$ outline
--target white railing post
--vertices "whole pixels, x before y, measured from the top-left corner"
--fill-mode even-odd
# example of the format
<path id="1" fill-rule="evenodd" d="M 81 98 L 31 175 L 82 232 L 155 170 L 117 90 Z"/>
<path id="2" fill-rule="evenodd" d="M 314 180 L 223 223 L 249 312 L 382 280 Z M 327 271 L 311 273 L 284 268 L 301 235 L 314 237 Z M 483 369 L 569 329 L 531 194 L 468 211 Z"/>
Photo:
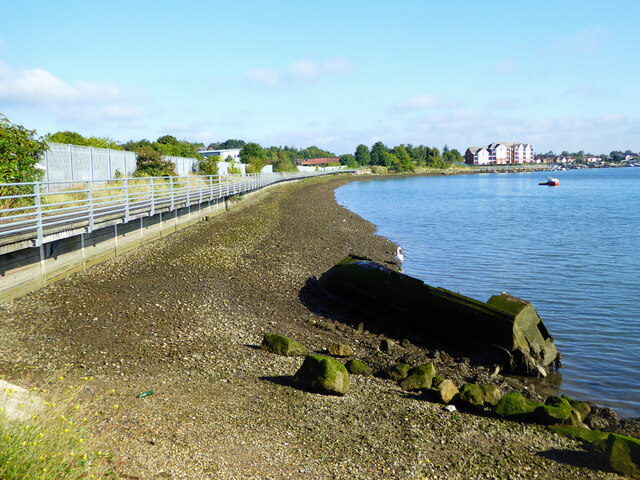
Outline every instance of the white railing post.
<path id="1" fill-rule="evenodd" d="M 170 199 L 171 203 L 170 206 L 170 210 L 174 210 L 174 194 L 173 177 L 171 176 L 169 177 L 170 191 Z"/>
<path id="2" fill-rule="evenodd" d="M 153 182 L 154 177 L 150 177 L 150 216 L 153 216 L 155 213 L 155 203 L 154 184 L 154 180 Z"/>
<path id="3" fill-rule="evenodd" d="M 40 187 L 38 181 L 34 185 L 34 190 L 36 213 L 36 231 L 37 235 L 36 242 L 36 246 L 41 246 L 43 243 L 43 232 L 42 215 L 41 200 L 40 191 Z"/>
<path id="4" fill-rule="evenodd" d="M 89 228 L 88 233 L 92 232 L 94 229 L 94 212 L 92 194 L 92 181 L 87 181 L 87 198 L 89 214 Z"/>
<path id="5" fill-rule="evenodd" d="M 129 201 L 128 184 L 128 180 L 125 176 L 124 181 L 124 194 L 125 214 L 125 218 L 124 222 L 128 224 L 130 217 Z"/>
<path id="6" fill-rule="evenodd" d="M 186 199 L 187 205 L 185 206 L 190 206 L 190 191 L 189 178 L 187 175 L 186 179 L 186 183 L 187 201 Z"/>
<path id="7" fill-rule="evenodd" d="M 203 201 L 203 190 L 202 177 L 198 176 L 198 180 L 199 198 L 199 205 L 201 205 Z"/>

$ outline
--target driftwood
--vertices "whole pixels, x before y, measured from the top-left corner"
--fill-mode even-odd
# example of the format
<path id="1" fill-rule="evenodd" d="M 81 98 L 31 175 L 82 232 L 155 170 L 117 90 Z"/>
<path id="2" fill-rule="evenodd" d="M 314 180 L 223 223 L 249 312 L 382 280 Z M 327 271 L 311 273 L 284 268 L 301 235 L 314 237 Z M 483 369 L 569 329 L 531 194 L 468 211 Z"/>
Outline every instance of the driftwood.
<path id="1" fill-rule="evenodd" d="M 560 355 L 554 344 L 553 340 L 531 303 L 505 293 L 491 297 L 486 303 L 439 287 L 432 287 L 415 278 L 399 273 L 365 258 L 348 256 L 321 276 L 318 281 L 321 288 L 329 294 L 385 319 L 410 329 L 419 338 L 432 339 L 470 355 L 486 364 L 497 364 L 507 371 L 514 373 L 545 375 L 552 368 L 560 366 Z"/>

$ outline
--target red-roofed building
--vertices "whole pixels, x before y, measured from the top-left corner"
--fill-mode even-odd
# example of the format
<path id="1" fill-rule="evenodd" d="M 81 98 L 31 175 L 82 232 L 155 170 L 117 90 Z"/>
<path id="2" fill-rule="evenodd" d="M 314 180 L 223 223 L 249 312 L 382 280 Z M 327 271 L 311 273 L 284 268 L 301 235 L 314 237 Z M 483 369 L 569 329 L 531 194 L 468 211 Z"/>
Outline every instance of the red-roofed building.
<path id="1" fill-rule="evenodd" d="M 340 164 L 340 157 L 324 157 L 322 158 L 316 158 L 304 160 L 300 162 L 300 165 L 305 166 L 327 166 L 331 164 Z"/>

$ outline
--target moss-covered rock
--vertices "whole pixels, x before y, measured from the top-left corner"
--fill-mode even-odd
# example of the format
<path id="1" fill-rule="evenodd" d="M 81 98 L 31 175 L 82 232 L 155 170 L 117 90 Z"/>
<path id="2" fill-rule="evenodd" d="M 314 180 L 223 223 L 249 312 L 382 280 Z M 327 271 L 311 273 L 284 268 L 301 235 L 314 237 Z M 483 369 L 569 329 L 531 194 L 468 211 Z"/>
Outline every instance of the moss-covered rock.
<path id="1" fill-rule="evenodd" d="M 444 379 L 441 377 L 437 375 L 433 377 L 432 382 L 432 388 L 437 388 Z"/>
<path id="2" fill-rule="evenodd" d="M 488 405 L 495 406 L 498 402 L 502 395 L 500 391 L 496 386 L 490 385 L 483 385 L 467 383 L 461 387 L 458 397 L 458 402 L 465 407 L 475 409 L 481 409 Z"/>
<path id="3" fill-rule="evenodd" d="M 484 406 L 484 397 L 481 389 L 479 385 L 469 383 L 465 383 L 461 388 L 459 392 L 458 399 L 458 403 L 468 408 L 477 409 L 482 409 Z"/>
<path id="4" fill-rule="evenodd" d="M 534 410 L 534 417 L 536 422 L 545 425 L 562 424 L 578 426 L 582 424 L 579 413 L 573 409 L 567 400 L 563 398 L 555 396 L 549 396 L 543 405 L 541 405 Z"/>
<path id="5" fill-rule="evenodd" d="M 564 394 L 561 397 L 569 402 L 570 406 L 579 414 L 580 421 L 584 421 L 591 411 L 591 410 L 587 403 L 583 401 L 579 401 L 575 400 Z"/>
<path id="6" fill-rule="evenodd" d="M 612 469 L 629 477 L 634 478 L 640 478 L 640 440 L 622 435 L 610 433 L 607 443 L 607 458 Z"/>
<path id="7" fill-rule="evenodd" d="M 346 357 L 353 356 L 354 352 L 351 346 L 345 344 L 333 343 L 335 344 L 330 344 L 327 348 L 329 355 L 337 357 Z"/>
<path id="8" fill-rule="evenodd" d="M 342 395 L 346 394 L 349 388 L 349 373 L 342 363 L 334 359 L 328 357 L 317 355 L 308 355 L 300 368 L 293 378 L 293 382 L 296 386 L 316 392 L 331 395 Z"/>
<path id="9" fill-rule="evenodd" d="M 388 379 L 396 382 L 400 382 L 405 379 L 408 375 L 411 368 L 409 365 L 400 363 L 393 365 L 382 370 L 378 375 L 382 378 Z"/>
<path id="10" fill-rule="evenodd" d="M 308 348 L 295 340 L 290 338 L 274 334 L 265 334 L 261 346 L 262 349 L 277 354 L 287 356 L 304 356 L 309 354 Z"/>
<path id="11" fill-rule="evenodd" d="M 408 373 L 408 376 L 400 384 L 401 388 L 406 391 L 416 391 L 430 388 L 432 384 L 432 380 L 435 375 L 435 368 L 432 362 L 427 363 L 411 369 Z"/>
<path id="12" fill-rule="evenodd" d="M 485 405 L 489 405 L 494 406 L 498 403 L 502 396 L 502 393 L 498 387 L 494 385 L 479 385 L 482 393 Z"/>
<path id="13" fill-rule="evenodd" d="M 632 478 L 640 479 L 640 440 L 635 438 L 625 436 L 613 433 L 598 431 L 593 431 L 577 427 L 563 427 L 552 427 L 552 431 L 565 436 L 580 440 L 590 445 L 593 450 L 598 453 L 603 455 L 612 469 L 617 472 Z"/>
<path id="14" fill-rule="evenodd" d="M 495 407 L 495 412 L 498 416 L 514 420 L 530 420 L 534 410 L 541 405 L 540 403 L 529 401 L 520 392 L 513 392 L 502 396 L 500 400 Z"/>
<path id="15" fill-rule="evenodd" d="M 346 362 L 345 366 L 347 370 L 350 374 L 358 375 L 362 375 L 366 376 L 371 374 L 372 368 L 366 364 L 360 361 L 353 359 Z"/>

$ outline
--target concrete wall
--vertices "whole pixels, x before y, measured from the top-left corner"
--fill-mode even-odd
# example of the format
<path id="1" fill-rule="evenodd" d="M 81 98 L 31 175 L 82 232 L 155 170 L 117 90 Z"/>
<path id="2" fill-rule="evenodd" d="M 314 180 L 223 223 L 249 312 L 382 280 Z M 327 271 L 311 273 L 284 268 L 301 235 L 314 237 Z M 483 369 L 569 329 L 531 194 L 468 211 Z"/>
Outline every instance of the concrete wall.
<path id="1" fill-rule="evenodd" d="M 39 247 L 29 247 L 0 254 L 0 303 L 5 303 L 77 272 L 83 271 L 92 266 L 134 249 L 141 245 L 155 240 L 226 210 L 226 200 L 220 199 L 172 211 L 159 212 L 152 216 L 142 216 L 125 223 L 115 223 L 101 227 L 90 233 L 81 233 L 49 242 Z"/>

